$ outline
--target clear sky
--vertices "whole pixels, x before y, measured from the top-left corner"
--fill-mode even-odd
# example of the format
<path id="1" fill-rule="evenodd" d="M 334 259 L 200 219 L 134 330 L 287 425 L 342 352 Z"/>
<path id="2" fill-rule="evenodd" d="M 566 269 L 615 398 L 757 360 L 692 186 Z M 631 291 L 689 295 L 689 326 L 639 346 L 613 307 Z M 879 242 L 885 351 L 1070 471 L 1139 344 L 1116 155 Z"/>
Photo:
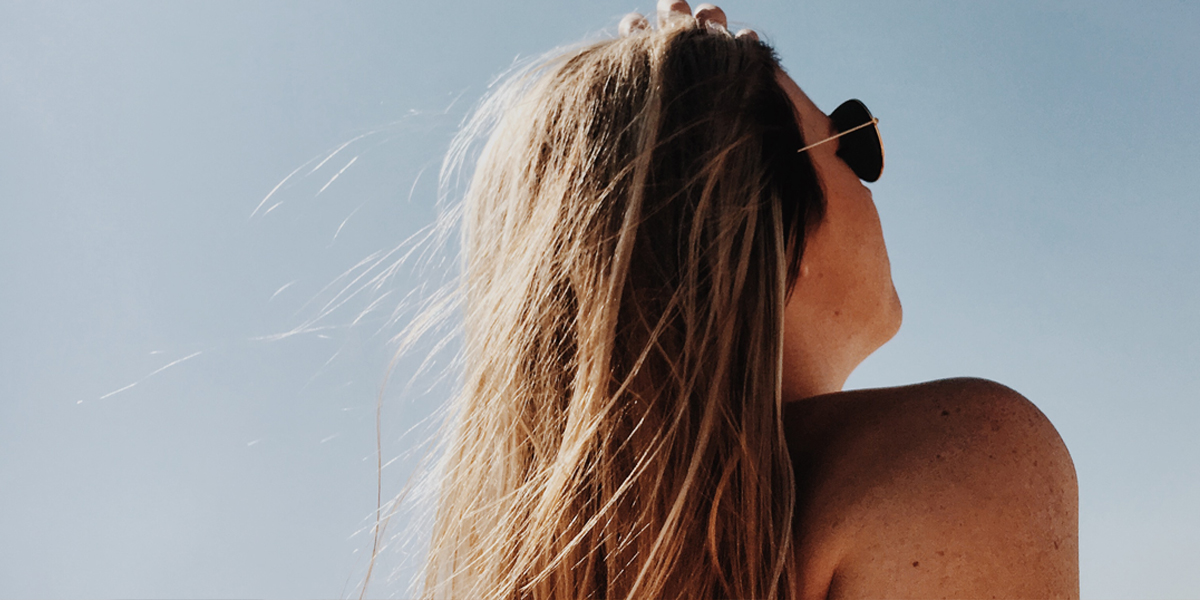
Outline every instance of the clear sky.
<path id="1" fill-rule="evenodd" d="M 371 264 L 352 269 L 372 253 L 389 250 L 433 219 L 436 168 L 456 125 L 513 59 L 612 31 L 625 11 L 654 9 L 648 2 L 157 2 L 53 3 L 0 1 L 0 597 L 332 597 L 351 593 L 362 574 L 375 495 L 374 405 L 390 357 L 388 316 L 420 279 L 409 272 L 348 299 L 336 294 Z M 889 164 L 873 187 L 906 315 L 900 336 L 862 365 L 850 384 L 861 388 L 964 375 L 1000 380 L 1033 400 L 1057 426 L 1074 457 L 1080 480 L 1082 589 L 1086 597 L 1200 597 L 1200 295 L 1200 195 L 1193 186 L 1200 163 L 1200 4 L 1193 2 L 817 2 L 732 0 L 724 5 L 731 20 L 751 25 L 774 43 L 793 77 L 827 111 L 849 96 L 863 99 L 880 119 Z M 398 457 L 413 444 L 402 433 L 436 406 L 444 385 L 426 393 L 390 386 L 384 396 L 384 458 Z M 384 471 L 387 491 L 399 489 L 413 461 L 403 456 Z M 318 328 L 279 338 L 315 317 L 332 301 Z M 381 580 L 372 595 L 403 594 Z"/>

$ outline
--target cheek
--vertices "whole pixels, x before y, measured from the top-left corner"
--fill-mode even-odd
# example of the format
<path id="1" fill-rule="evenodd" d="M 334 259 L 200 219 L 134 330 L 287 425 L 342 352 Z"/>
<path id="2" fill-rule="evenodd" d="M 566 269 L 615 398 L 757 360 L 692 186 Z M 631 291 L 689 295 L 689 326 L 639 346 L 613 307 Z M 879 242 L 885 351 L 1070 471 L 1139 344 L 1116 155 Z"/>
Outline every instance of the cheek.
<path id="1" fill-rule="evenodd" d="M 899 299 L 893 283 L 889 258 L 879 217 L 870 196 L 866 194 L 858 218 L 858 233 L 855 245 L 857 269 L 860 274 L 854 294 L 860 298 L 856 310 L 861 318 L 877 336 L 880 344 L 891 338 L 898 331 L 902 315 Z"/>
<path id="2" fill-rule="evenodd" d="M 835 197 L 830 193 L 825 219 L 807 241 L 801 267 L 801 275 L 793 294 L 797 301 L 806 306 L 811 317 L 858 322 L 875 322 L 881 309 L 896 303 L 891 278 L 890 265 L 879 220 L 869 195 Z"/>
<path id="3" fill-rule="evenodd" d="M 890 288 L 891 282 L 890 261 L 887 251 L 881 224 L 877 213 L 872 203 L 863 219 L 862 235 L 859 244 L 862 254 L 861 261 L 870 269 L 880 285 Z"/>
<path id="4" fill-rule="evenodd" d="M 885 244 L 881 222 L 871 192 L 856 178 L 852 176 L 838 180 L 840 193 L 829 201 L 830 223 L 836 231 L 843 255 L 843 264 L 859 273 L 862 285 L 891 289 L 890 262 Z"/>
<path id="5" fill-rule="evenodd" d="M 828 302 L 853 296 L 862 283 L 873 253 L 869 251 L 870 239 L 847 219 L 844 210 L 835 209 L 832 201 L 821 225 L 810 235 L 802 261 L 802 276 L 801 289 L 810 299 Z"/>
<path id="6" fill-rule="evenodd" d="M 801 263 L 800 272 L 787 307 L 789 321 L 811 331 L 826 329 L 832 326 L 839 329 L 838 322 L 847 318 L 852 312 L 849 305 L 858 294 L 856 290 L 861 284 L 855 281 L 862 273 L 848 259 L 853 253 L 847 253 L 834 224 L 827 220 L 809 237 Z"/>

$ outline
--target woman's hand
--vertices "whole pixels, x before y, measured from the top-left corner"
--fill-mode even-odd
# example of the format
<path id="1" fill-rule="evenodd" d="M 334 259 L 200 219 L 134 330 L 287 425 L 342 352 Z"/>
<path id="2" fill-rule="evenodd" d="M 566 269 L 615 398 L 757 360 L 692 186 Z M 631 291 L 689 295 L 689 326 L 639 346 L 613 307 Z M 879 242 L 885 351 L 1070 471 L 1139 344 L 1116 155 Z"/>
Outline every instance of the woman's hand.
<path id="1" fill-rule="evenodd" d="M 700 4 L 693 13 L 686 0 L 659 0 L 657 7 L 657 20 L 659 29 L 669 28 L 674 23 L 686 17 L 694 18 L 698 27 L 710 30 L 727 31 L 727 19 L 722 9 L 712 4 Z M 622 37 L 650 29 L 649 21 L 641 14 L 635 12 L 627 14 L 621 21 L 618 29 Z M 758 35 L 753 30 L 743 29 L 737 32 L 736 37 L 746 37 L 754 40 L 758 40 Z"/>

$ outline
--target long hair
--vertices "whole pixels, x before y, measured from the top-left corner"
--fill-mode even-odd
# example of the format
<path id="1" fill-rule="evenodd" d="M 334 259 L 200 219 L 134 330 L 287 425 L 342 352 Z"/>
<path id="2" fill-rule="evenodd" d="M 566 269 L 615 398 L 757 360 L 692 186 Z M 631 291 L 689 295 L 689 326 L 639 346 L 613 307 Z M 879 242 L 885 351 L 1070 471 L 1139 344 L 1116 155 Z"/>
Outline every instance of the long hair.
<path id="1" fill-rule="evenodd" d="M 703 29 L 690 20 L 681 26 L 594 44 L 545 61 L 498 91 L 500 115 L 479 157 L 464 200 L 464 387 L 453 408 L 424 583 L 428 598 L 776 598 L 791 586 L 793 475 L 781 424 L 782 308 L 798 271 L 805 235 L 824 213 L 821 189 L 803 146 L 798 117 L 776 78 L 778 61 L 768 45 Z"/>

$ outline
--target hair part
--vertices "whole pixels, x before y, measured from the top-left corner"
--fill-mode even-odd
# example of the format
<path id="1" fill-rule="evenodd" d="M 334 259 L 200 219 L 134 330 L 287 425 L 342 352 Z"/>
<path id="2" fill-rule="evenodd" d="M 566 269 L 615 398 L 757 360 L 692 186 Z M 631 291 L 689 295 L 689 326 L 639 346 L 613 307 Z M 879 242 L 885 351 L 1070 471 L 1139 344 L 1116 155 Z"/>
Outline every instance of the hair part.
<path id="1" fill-rule="evenodd" d="M 799 269 L 805 235 L 823 215 L 822 191 L 804 146 L 797 114 L 776 79 L 779 64 L 771 48 L 757 41 L 699 29 L 691 21 L 679 27 L 602 42 L 553 58 L 502 86 L 489 103 L 501 114 L 480 156 L 465 199 L 464 376 L 444 448 L 437 510 L 425 575 L 426 598 L 491 598 L 780 597 L 791 585 L 793 477 L 781 422 L 782 309 Z M 474 132 L 489 113 L 483 110 L 466 132 Z"/>

